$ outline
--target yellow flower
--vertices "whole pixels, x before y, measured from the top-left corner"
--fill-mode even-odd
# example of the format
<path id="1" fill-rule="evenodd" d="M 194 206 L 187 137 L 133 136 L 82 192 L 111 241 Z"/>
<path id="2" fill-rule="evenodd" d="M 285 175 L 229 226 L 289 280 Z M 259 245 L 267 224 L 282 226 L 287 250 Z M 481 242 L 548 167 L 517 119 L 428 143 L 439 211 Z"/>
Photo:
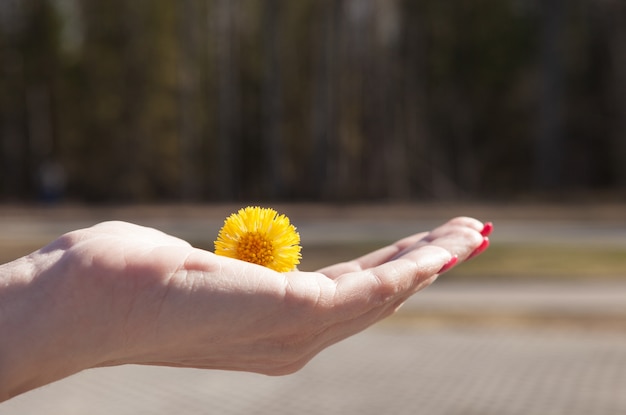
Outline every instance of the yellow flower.
<path id="1" fill-rule="evenodd" d="M 301 255 L 300 238 L 296 229 L 285 215 L 280 215 L 272 208 L 246 207 L 231 215 L 225 220 L 224 225 L 219 232 L 215 245 L 215 254 L 229 257 L 265 266 L 279 272 L 285 272 L 292 271 L 300 261 Z"/>

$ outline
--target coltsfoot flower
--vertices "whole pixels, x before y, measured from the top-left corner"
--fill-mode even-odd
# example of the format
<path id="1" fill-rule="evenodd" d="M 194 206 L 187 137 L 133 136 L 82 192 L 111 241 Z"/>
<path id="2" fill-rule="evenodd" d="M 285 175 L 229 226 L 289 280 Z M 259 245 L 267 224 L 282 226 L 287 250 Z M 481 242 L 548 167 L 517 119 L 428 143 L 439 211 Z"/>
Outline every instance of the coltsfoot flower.
<path id="1" fill-rule="evenodd" d="M 287 217 L 270 208 L 252 207 L 241 208 L 236 214 L 230 215 L 225 221 L 215 242 L 215 254 L 237 259 L 264 266 L 279 272 L 286 272 L 294 270 L 301 258 L 300 236 Z"/>

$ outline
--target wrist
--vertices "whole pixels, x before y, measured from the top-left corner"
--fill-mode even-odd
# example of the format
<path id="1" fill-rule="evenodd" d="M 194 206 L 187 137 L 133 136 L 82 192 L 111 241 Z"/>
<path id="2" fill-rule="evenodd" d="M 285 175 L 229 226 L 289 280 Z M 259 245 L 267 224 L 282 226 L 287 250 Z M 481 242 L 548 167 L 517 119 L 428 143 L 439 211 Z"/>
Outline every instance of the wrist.
<path id="1" fill-rule="evenodd" d="M 2 336 L 0 340 L 0 401 L 8 399 L 28 389 L 31 376 L 23 366 L 25 356 L 30 356 L 33 343 L 38 342 L 33 338 L 29 343 L 27 338 L 37 334 L 25 332 L 31 324 L 31 316 L 26 313 L 25 306 L 30 300 L 28 294 L 29 286 L 33 283 L 34 265 L 25 257 L 0 266 L 0 332 Z"/>
<path id="2" fill-rule="evenodd" d="M 78 372 L 95 364 L 84 347 L 78 347 L 82 336 L 76 324 L 82 319 L 81 311 L 75 308 L 74 297 L 66 295 L 72 292 L 71 279 L 63 269 L 62 250 L 53 250 L 45 252 L 41 250 L 0 267 L 0 348 L 0 402 L 22 393 Z"/>

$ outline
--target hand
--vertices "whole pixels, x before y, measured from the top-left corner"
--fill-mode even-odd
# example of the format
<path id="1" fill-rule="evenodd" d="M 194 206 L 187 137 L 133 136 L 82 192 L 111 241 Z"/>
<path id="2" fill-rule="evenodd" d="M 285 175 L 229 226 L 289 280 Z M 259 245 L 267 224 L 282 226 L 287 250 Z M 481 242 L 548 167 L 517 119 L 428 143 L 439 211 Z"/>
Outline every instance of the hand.
<path id="1" fill-rule="evenodd" d="M 278 273 L 260 266 L 220 256 L 192 247 L 186 242 L 153 229 L 122 222 L 108 222 L 67 234 L 33 254 L 0 267 L 0 391 L 1 400 L 88 368 L 124 364 L 143 364 L 250 371 L 274 375 L 291 373 L 299 369 L 324 348 L 364 329 L 392 313 L 411 295 L 430 284 L 444 267 L 486 248 L 483 223 L 470 218 L 457 218 L 430 232 L 417 234 L 352 261 L 331 266 L 315 272 Z"/>

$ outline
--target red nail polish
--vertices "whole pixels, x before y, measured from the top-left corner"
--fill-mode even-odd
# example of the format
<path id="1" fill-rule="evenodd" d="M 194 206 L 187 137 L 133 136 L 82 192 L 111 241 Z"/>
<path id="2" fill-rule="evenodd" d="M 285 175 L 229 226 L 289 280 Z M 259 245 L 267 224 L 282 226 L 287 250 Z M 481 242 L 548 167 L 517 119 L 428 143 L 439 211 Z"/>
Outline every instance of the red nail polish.
<path id="1" fill-rule="evenodd" d="M 458 257 L 459 256 L 455 255 L 450 258 L 450 259 L 438 272 L 438 274 L 441 274 L 451 269 L 458 261 Z"/>
<path id="2" fill-rule="evenodd" d="M 491 222 L 486 222 L 484 225 L 483 229 L 480 232 L 481 235 L 485 237 L 489 236 L 492 232 L 494 228 L 493 223 Z"/>
<path id="3" fill-rule="evenodd" d="M 482 243 L 469 255 L 467 259 L 471 259 L 485 251 L 489 246 L 490 244 L 489 238 L 486 235 L 483 239 Z"/>

